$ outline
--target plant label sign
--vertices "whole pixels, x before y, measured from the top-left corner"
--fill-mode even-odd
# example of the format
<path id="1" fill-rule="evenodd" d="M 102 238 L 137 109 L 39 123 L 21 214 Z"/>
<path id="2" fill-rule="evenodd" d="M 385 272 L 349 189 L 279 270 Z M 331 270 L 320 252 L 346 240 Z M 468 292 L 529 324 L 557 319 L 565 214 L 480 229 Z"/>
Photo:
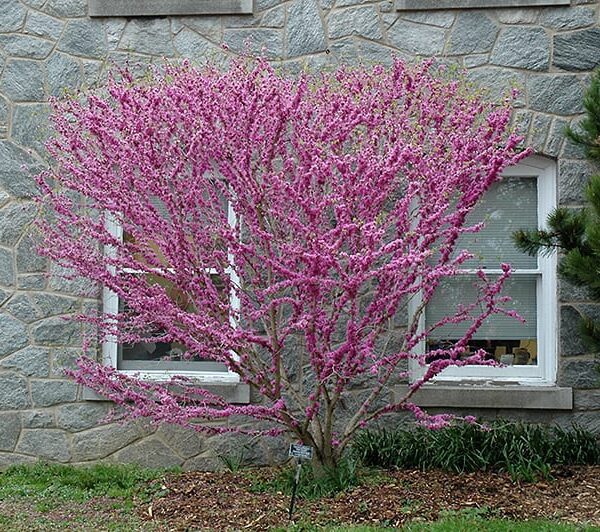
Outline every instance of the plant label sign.
<path id="1" fill-rule="evenodd" d="M 312 447 L 299 444 L 291 444 L 289 448 L 289 457 L 295 458 L 299 460 L 311 460 L 313 455 L 313 449 Z"/>

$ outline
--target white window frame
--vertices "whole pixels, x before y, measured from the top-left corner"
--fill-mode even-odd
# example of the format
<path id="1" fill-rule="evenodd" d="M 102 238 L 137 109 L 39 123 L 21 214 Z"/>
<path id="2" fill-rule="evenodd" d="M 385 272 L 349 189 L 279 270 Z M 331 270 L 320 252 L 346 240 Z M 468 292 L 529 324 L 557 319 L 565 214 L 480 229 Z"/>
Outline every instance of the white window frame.
<path id="1" fill-rule="evenodd" d="M 182 371 L 174 369 L 160 370 L 131 369 L 127 370 L 118 368 L 118 345 L 117 338 L 113 335 L 108 335 L 102 346 L 102 361 L 104 365 L 118 369 L 120 373 L 145 380 L 164 381 L 176 376 L 185 376 L 199 382 L 225 384 L 236 384 L 241 382 L 238 374 L 230 370 L 224 371 L 214 371 L 192 370 Z M 103 311 L 104 315 L 116 315 L 119 311 L 119 296 L 104 286 L 102 297 Z M 112 216 L 108 216 L 106 226 L 111 235 L 122 241 L 123 237 L 123 228 Z M 229 254 L 229 267 L 226 272 L 230 277 L 234 286 L 239 286 L 239 278 L 233 266 L 233 256 Z M 230 203 L 228 209 L 228 224 L 234 227 L 237 223 L 237 216 Z M 233 287 L 230 293 L 231 308 L 240 309 L 240 301 Z M 107 256 L 115 252 L 110 246 L 105 246 L 104 252 Z M 114 275 L 116 271 L 114 266 L 110 266 L 109 271 Z M 230 315 L 230 323 L 235 326 L 235 318 Z M 124 270 L 128 273 L 141 273 L 131 270 Z M 208 270 L 208 274 L 216 274 L 216 271 Z"/>
<path id="2" fill-rule="evenodd" d="M 534 269 L 520 269 L 512 275 L 534 274 L 538 276 L 536 292 L 537 304 L 537 366 L 518 365 L 501 367 L 482 366 L 450 367 L 435 377 L 434 382 L 465 382 L 499 384 L 504 383 L 543 386 L 553 386 L 556 382 L 558 359 L 557 354 L 558 338 L 557 315 L 557 254 L 538 255 L 538 267 Z M 538 228 L 544 228 L 549 214 L 556 206 L 556 163 L 548 158 L 537 156 L 530 156 L 517 165 L 506 169 L 502 175 L 507 178 L 516 177 L 537 177 L 537 195 L 538 205 L 537 212 Z M 423 376 L 426 368 L 420 365 L 418 360 L 411 358 L 410 363 L 411 379 L 416 380 Z M 421 301 L 416 296 L 409 304 L 409 314 L 413 315 Z M 426 351 L 426 343 L 424 339 L 415 348 L 415 355 L 423 355 Z M 418 328 L 419 334 L 425 330 L 425 313 L 423 312 L 419 321 Z M 499 274 L 502 270 L 486 269 L 487 274 Z M 464 270 L 464 273 L 473 273 L 477 270 Z"/>

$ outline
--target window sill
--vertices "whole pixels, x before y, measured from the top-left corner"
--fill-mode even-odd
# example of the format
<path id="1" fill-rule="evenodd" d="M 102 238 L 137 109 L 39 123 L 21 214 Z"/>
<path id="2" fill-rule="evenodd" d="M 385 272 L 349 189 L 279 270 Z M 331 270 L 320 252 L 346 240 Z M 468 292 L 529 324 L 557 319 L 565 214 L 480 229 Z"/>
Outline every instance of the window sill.
<path id="1" fill-rule="evenodd" d="M 138 16 L 177 16 L 194 15 L 253 14 L 253 0 L 123 0 L 88 0 L 88 12 L 90 17 L 123 16 L 127 17 Z"/>
<path id="2" fill-rule="evenodd" d="M 250 388 L 248 384 L 240 383 L 216 383 L 198 383 L 202 388 L 223 398 L 228 402 L 234 404 L 250 404 Z M 82 399 L 88 401 L 106 401 L 107 399 L 89 388 L 83 388 Z"/>
<path id="3" fill-rule="evenodd" d="M 505 8 L 524 7 L 555 6 L 570 5 L 570 0 L 396 0 L 396 11 L 419 10 L 463 9 L 468 8 Z"/>
<path id="4" fill-rule="evenodd" d="M 424 386 L 413 395 L 412 401 L 419 406 L 432 408 L 431 407 L 495 409 L 562 410 L 573 410 L 573 397 L 572 388 L 551 386 L 546 387 L 510 385 L 480 385 L 470 384 L 464 385 L 430 384 Z M 397 387 L 395 395 L 406 393 L 406 388 Z"/>

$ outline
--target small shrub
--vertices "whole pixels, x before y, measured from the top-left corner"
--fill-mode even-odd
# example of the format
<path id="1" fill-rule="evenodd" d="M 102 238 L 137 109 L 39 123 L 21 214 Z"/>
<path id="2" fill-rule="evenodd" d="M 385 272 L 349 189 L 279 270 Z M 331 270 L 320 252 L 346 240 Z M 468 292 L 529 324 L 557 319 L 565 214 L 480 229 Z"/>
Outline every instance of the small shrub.
<path id="1" fill-rule="evenodd" d="M 438 468 L 449 471 L 464 472 L 484 470 L 509 472 L 513 479 L 532 481 L 539 477 L 548 478 L 552 465 L 579 465 L 600 463 L 600 445 L 596 436 L 578 426 L 568 430 L 518 422 L 497 421 L 486 426 L 457 422 L 443 429 L 432 430 L 421 427 L 404 428 L 395 430 L 368 430 L 358 434 L 353 443 L 353 456 L 366 466 L 429 469 Z"/>

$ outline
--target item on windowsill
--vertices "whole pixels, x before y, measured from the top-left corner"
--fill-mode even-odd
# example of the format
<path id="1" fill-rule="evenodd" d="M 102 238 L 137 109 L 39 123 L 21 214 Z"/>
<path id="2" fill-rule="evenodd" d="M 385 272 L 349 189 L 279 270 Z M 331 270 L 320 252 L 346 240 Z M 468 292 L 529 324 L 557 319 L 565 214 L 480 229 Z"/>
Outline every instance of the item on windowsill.
<path id="1" fill-rule="evenodd" d="M 514 361 L 515 355 L 513 354 L 504 354 L 506 355 L 501 355 L 500 359 L 500 363 L 507 366 L 512 366 Z"/>
<path id="2" fill-rule="evenodd" d="M 524 348 L 520 347 L 514 349 L 514 365 L 526 365 L 529 363 L 530 353 Z"/>

